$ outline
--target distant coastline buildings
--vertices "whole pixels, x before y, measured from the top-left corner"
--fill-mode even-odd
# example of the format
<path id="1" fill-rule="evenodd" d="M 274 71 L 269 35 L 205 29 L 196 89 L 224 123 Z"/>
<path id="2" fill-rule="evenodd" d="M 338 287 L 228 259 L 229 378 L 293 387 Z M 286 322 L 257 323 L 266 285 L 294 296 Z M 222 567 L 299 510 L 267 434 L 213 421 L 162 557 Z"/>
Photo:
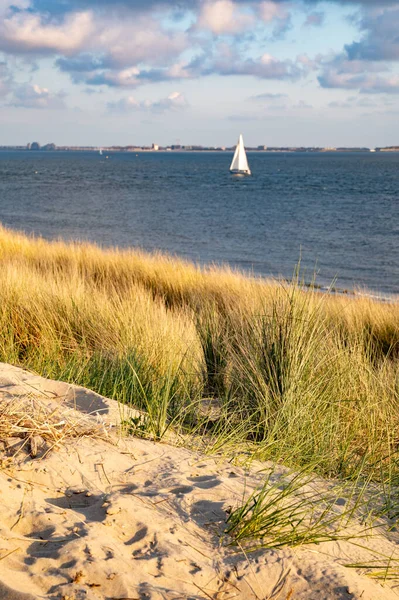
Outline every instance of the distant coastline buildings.
<path id="1" fill-rule="evenodd" d="M 86 151 L 90 151 L 97 152 L 101 149 L 108 152 L 199 152 L 203 151 L 208 152 L 233 152 L 236 147 L 191 145 L 172 144 L 168 146 L 162 146 L 156 143 L 152 143 L 151 146 L 142 146 L 138 145 L 120 146 L 58 146 L 52 142 L 41 145 L 38 141 L 28 143 L 24 146 L 0 145 L 0 150 L 55 151 L 79 152 Z M 246 150 L 252 152 L 262 152 L 275 153 L 279 152 L 290 153 L 298 152 L 307 153 L 322 152 L 326 153 L 337 152 L 399 152 L 399 146 L 393 146 L 372 148 L 362 147 L 272 147 L 264 145 L 258 145 L 255 147 L 246 146 Z"/>
<path id="2" fill-rule="evenodd" d="M 42 146 L 37 142 L 27 143 L 26 148 L 27 150 L 36 151 L 42 150 L 45 151 L 53 151 L 57 150 L 57 146 L 53 143 L 49 143 L 43 146 Z"/>

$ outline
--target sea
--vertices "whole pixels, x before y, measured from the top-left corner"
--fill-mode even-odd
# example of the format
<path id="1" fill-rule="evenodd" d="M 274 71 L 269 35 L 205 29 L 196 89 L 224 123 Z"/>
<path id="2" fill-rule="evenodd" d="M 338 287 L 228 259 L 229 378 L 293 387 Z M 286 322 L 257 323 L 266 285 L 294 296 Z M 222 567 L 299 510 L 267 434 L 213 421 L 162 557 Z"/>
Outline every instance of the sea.
<path id="1" fill-rule="evenodd" d="M 115 153 L 44 151 L 0 151 L 0 221 L 4 226 L 48 239 L 89 240 L 103 247 L 138 248 L 151 252 L 159 251 L 204 265 L 227 265 L 255 276 L 291 278 L 299 263 L 303 280 L 310 283 L 316 276 L 316 284 L 344 292 L 355 290 L 387 297 L 399 294 L 399 153 L 247 153 L 253 176 L 247 177 L 232 176 L 229 172 L 231 156 L 228 152 L 164 152 Z"/>

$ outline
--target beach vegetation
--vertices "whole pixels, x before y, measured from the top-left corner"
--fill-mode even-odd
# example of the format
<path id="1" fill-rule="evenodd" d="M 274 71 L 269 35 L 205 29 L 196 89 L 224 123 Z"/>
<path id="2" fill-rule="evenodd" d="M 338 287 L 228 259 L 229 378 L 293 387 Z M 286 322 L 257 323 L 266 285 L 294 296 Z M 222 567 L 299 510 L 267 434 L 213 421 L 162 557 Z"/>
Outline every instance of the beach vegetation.
<path id="1" fill-rule="evenodd" d="M 92 244 L 55 241 L 51 242 L 0 228 L 0 359 L 47 377 L 78 384 L 146 413 L 145 419 L 129 428 L 153 439 L 166 439 L 173 432 L 174 440 L 212 452 L 224 453 L 232 461 L 273 460 L 295 469 L 311 468 L 320 475 L 354 481 L 361 474 L 376 481 L 397 483 L 399 474 L 399 303 L 379 301 L 361 294 L 336 294 L 303 284 L 296 272 L 292 282 L 254 278 L 226 268 L 202 267 L 175 258 L 132 250 L 102 249 Z"/>

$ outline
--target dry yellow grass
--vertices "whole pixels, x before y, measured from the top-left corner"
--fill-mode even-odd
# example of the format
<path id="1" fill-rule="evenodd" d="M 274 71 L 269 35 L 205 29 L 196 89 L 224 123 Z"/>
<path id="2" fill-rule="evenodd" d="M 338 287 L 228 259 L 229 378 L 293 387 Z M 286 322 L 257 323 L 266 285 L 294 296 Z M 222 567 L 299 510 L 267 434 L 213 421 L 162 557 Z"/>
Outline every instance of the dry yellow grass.
<path id="1" fill-rule="evenodd" d="M 254 456 L 279 458 L 291 464 L 314 465 L 324 473 L 352 476 L 365 467 L 377 473 L 395 472 L 399 439 L 398 380 L 399 305 L 353 296 L 333 296 L 292 284 L 250 278 L 228 269 L 202 268 L 177 259 L 128 250 L 103 250 L 91 244 L 48 242 L 0 228 L 0 360 L 27 367 L 43 375 L 85 385 L 98 392 L 148 411 L 150 434 L 160 438 L 169 426 L 200 433 L 226 449 L 250 443 Z M 220 409 L 217 422 L 199 418 L 198 408 L 206 397 L 217 401 Z"/>
<path id="2" fill-rule="evenodd" d="M 88 437 L 111 441 L 109 433 L 103 424 L 97 423 L 90 416 L 74 414 L 70 410 L 68 414 L 60 407 L 54 406 L 37 398 L 27 397 L 20 397 L 8 398 L 2 402 L 0 409 L 0 439 L 3 445 L 2 450 L 1 466 L 3 467 L 12 462 L 21 452 L 28 452 L 33 458 L 46 456 L 50 451 L 58 447 L 67 440 L 73 438 Z"/>

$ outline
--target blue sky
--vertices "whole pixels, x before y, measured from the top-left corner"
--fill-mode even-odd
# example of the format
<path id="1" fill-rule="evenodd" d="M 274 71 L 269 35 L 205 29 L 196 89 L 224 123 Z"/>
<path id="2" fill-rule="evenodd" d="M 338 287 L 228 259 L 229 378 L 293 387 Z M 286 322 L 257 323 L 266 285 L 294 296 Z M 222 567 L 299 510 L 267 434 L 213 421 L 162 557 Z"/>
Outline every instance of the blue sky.
<path id="1" fill-rule="evenodd" d="M 45 143 L 88 145 L 171 143 L 222 145 L 232 145 L 241 131 L 248 145 L 385 146 L 399 143 L 399 2 L 391 0 L 332 0 L 328 2 L 313 0 L 181 0 L 177 2 L 162 0 L 0 0 L 0 144 L 23 144 L 35 140 Z"/>

